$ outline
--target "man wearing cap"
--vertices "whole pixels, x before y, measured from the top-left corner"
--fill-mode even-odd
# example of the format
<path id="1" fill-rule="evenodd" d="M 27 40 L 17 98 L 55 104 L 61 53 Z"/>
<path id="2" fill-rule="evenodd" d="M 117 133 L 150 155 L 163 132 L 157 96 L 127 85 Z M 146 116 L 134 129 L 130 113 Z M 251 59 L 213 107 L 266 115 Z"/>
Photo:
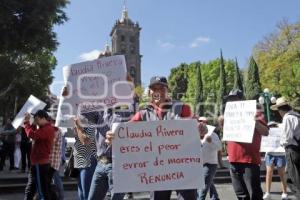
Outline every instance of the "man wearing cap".
<path id="1" fill-rule="evenodd" d="M 38 190 L 39 198 L 46 200 L 50 199 L 50 179 L 49 175 L 50 169 L 50 163 L 49 158 L 52 148 L 54 138 L 55 134 L 55 130 L 49 121 L 48 122 L 49 117 L 46 111 L 42 110 L 38 110 L 34 115 L 34 124 L 30 125 L 30 114 L 26 113 L 24 121 L 25 131 L 28 137 L 33 140 L 33 144 L 31 154 L 31 167 L 28 178 L 28 182 L 25 191 L 25 195 L 24 200 L 32 200 L 35 194 L 36 190 Z M 36 129 L 38 125 L 39 129 Z"/>
<path id="2" fill-rule="evenodd" d="M 281 97 L 276 100 L 276 105 L 271 106 L 271 110 L 278 111 L 283 118 L 282 123 L 283 135 L 281 139 L 281 145 L 283 145 L 285 149 L 287 163 L 286 167 L 287 179 L 287 183 L 290 188 L 294 193 L 298 200 L 300 197 L 300 114 L 293 111 L 291 107 L 285 98 Z"/>
<path id="3" fill-rule="evenodd" d="M 191 111 L 189 106 L 183 104 L 178 102 L 172 102 L 168 96 L 168 92 L 169 90 L 167 80 L 165 77 L 155 76 L 151 78 L 149 88 L 148 96 L 150 97 L 150 101 L 146 108 L 136 113 L 130 121 L 145 121 L 168 120 L 173 120 L 175 119 L 191 117 L 192 115 Z M 185 200 L 196 200 L 197 196 L 197 189 L 189 189 L 187 190 L 176 190 Z M 166 200 L 170 199 L 172 191 L 154 191 L 154 200 Z M 111 137 L 110 133 L 108 136 Z"/>
<path id="4" fill-rule="evenodd" d="M 261 186 L 260 175 L 260 162 L 261 164 L 260 149 L 261 139 L 262 135 L 268 135 L 268 128 L 263 115 L 262 111 L 257 110 L 256 117 L 255 130 L 252 143 L 245 143 L 230 141 L 227 142 L 227 149 L 228 157 L 230 164 L 230 173 L 233 186 L 236 195 L 239 200 L 262 200 L 263 194 Z M 243 92 L 240 90 L 232 90 L 227 97 L 227 102 L 232 101 L 239 101 L 243 100 Z"/>

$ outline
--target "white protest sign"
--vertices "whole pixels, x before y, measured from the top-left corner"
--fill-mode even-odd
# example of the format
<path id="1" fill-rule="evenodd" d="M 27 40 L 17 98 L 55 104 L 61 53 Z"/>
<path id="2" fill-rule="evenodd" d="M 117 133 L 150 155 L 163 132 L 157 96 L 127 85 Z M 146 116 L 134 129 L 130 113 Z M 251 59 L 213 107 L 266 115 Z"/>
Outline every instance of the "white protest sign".
<path id="1" fill-rule="evenodd" d="M 206 134 L 211 135 L 213 133 L 216 128 L 215 126 L 207 125 L 206 126 L 208 130 L 208 133 Z"/>
<path id="2" fill-rule="evenodd" d="M 21 125 L 22 125 L 24 119 L 25 113 L 36 113 L 38 110 L 43 109 L 45 108 L 46 104 L 34 96 L 32 95 L 30 95 L 30 96 L 23 106 L 22 108 L 16 116 L 12 123 L 13 127 L 16 129 Z"/>
<path id="3" fill-rule="evenodd" d="M 139 122 L 120 123 L 118 127 L 114 130 L 115 136 L 112 146 L 113 156 L 113 175 L 114 185 L 113 192 L 131 192 L 152 191 L 182 189 L 191 189 L 202 188 L 204 184 L 203 168 L 200 139 L 196 120 L 160 120 L 162 121 Z"/>
<path id="4" fill-rule="evenodd" d="M 281 128 L 270 128 L 269 131 L 269 135 L 267 136 L 262 136 L 262 138 L 260 150 L 262 152 L 281 152 L 281 153 L 285 152 L 284 148 L 280 145 L 280 142 L 282 135 L 283 132 Z"/>
<path id="5" fill-rule="evenodd" d="M 250 100 L 246 101 L 239 101 L 227 102 L 226 104 L 224 116 L 223 139 L 225 141 L 231 141 L 247 143 L 252 143 L 252 141 L 254 133 L 255 125 L 256 105 L 256 101 L 254 100 Z"/>
<path id="6" fill-rule="evenodd" d="M 107 107 L 111 107 L 120 104 L 132 105 L 133 101 L 133 85 L 127 81 L 126 61 L 124 55 L 116 55 L 118 56 L 105 57 L 90 61 L 79 63 L 64 67 L 63 70 L 64 80 L 68 89 L 68 96 L 61 96 L 59 104 L 56 122 L 56 126 L 61 127 L 73 127 L 73 121 L 69 119 L 72 118 L 78 114 L 98 110 Z"/>

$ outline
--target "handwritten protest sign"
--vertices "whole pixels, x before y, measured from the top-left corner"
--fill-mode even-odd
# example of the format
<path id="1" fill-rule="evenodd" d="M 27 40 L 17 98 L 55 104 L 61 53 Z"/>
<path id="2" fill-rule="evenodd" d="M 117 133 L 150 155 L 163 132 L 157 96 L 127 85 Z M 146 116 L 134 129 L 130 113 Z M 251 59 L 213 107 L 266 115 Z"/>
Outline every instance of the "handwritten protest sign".
<path id="1" fill-rule="evenodd" d="M 282 129 L 280 128 L 270 128 L 269 131 L 269 135 L 267 136 L 263 136 L 262 138 L 260 151 L 263 152 L 285 152 L 284 148 L 280 145 L 280 141 L 282 136 Z"/>
<path id="2" fill-rule="evenodd" d="M 36 113 L 38 110 L 43 109 L 45 108 L 46 104 L 34 96 L 32 95 L 30 95 L 30 96 L 23 106 L 22 108 L 16 116 L 12 123 L 13 127 L 16 129 L 22 124 L 24 119 L 25 113 Z"/>
<path id="3" fill-rule="evenodd" d="M 64 80 L 67 86 L 69 92 L 68 96 L 61 96 L 58 108 L 58 112 L 56 121 L 56 125 L 60 127 L 73 127 L 73 123 L 71 119 L 79 113 L 83 113 L 97 110 L 121 104 L 131 105 L 133 102 L 133 85 L 126 80 L 127 75 L 125 58 L 122 54 L 117 56 L 105 57 L 91 61 L 83 62 L 64 67 L 63 70 Z"/>
<path id="4" fill-rule="evenodd" d="M 248 143 L 252 143 L 255 125 L 256 105 L 256 101 L 254 100 L 250 100 L 246 101 L 241 101 L 227 102 L 225 109 L 224 117 L 223 140 L 226 141 L 231 141 Z"/>
<path id="5" fill-rule="evenodd" d="M 113 151 L 113 168 L 114 192 L 128 192 L 151 191 L 179 189 L 192 189 L 201 188 L 204 182 L 202 165 L 202 161 L 200 139 L 197 127 L 197 122 L 194 120 L 172 120 L 168 121 L 136 122 L 122 123 L 114 130 L 115 138 L 112 145 Z"/>

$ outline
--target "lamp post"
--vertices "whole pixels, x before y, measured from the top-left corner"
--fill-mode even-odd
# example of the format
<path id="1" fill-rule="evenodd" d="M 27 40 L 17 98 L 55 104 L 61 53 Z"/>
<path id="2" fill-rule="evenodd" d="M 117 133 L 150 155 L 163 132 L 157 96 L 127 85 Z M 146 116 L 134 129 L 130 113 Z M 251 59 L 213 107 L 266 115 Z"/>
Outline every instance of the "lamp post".
<path id="1" fill-rule="evenodd" d="M 258 100 L 260 104 L 264 106 L 265 115 L 267 116 L 267 120 L 269 123 L 271 119 L 270 112 L 270 105 L 276 103 L 276 98 L 272 95 L 274 94 L 271 94 L 268 88 L 265 88 L 263 92 L 260 96 Z"/>

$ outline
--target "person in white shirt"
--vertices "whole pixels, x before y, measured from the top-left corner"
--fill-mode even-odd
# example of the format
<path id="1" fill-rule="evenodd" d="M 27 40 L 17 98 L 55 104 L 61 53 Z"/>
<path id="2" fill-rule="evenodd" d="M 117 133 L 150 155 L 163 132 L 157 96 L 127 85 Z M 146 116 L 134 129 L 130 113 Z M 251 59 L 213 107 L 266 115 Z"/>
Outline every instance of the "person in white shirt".
<path id="1" fill-rule="evenodd" d="M 211 184 L 213 183 L 213 179 L 216 173 L 216 171 L 218 164 L 218 151 L 222 148 L 222 144 L 217 134 L 213 132 L 209 134 L 205 123 L 201 122 L 198 122 L 198 127 L 201 140 L 202 148 L 202 152 L 203 166 L 205 182 L 205 186 L 199 190 L 198 191 L 198 200 L 205 200 L 206 196 L 207 193 L 210 188 Z"/>
<path id="2" fill-rule="evenodd" d="M 14 165 L 15 169 L 19 169 L 19 167 L 21 159 L 21 152 L 20 148 L 21 142 L 21 132 L 22 127 L 19 127 L 17 130 L 15 137 L 15 143 L 14 158 Z"/>
<path id="3" fill-rule="evenodd" d="M 285 169 L 286 163 L 285 152 L 266 152 L 265 156 L 266 174 L 266 191 L 263 197 L 264 200 L 267 200 L 272 199 L 271 193 L 270 193 L 274 168 L 276 167 L 277 169 L 278 175 L 280 176 L 281 186 L 282 192 L 281 199 L 284 200 L 288 199 L 287 188 L 287 184 L 285 178 Z M 271 128 L 278 128 L 280 127 L 278 123 L 272 121 L 267 124 L 271 131 Z"/>
<path id="4" fill-rule="evenodd" d="M 291 190 L 299 200 L 300 198 L 300 114 L 293 111 L 285 98 L 281 97 L 276 100 L 276 105 L 271 106 L 271 109 L 278 111 L 283 118 L 282 123 L 283 134 L 281 139 L 281 143 L 285 148 L 287 164 L 286 166 L 287 178 L 287 183 Z"/>

